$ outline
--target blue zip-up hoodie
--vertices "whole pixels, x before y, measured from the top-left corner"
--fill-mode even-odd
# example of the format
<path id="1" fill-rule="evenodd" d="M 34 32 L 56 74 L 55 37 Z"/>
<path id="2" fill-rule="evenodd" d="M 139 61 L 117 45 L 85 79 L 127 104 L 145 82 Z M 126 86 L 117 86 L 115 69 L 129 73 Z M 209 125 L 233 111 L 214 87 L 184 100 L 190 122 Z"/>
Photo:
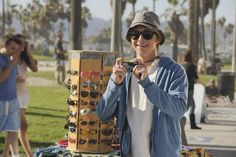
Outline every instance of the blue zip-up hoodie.
<path id="1" fill-rule="evenodd" d="M 150 147 L 151 157 L 180 157 L 181 141 L 181 136 L 180 123 L 179 121 L 186 111 L 187 96 L 188 84 L 187 77 L 185 71 L 183 67 L 167 57 L 161 56 L 157 70 L 157 75 L 155 83 L 150 81 L 149 77 L 146 77 L 145 79 L 138 82 L 144 89 L 145 94 L 149 100 L 154 106 L 153 113 L 152 130 L 150 136 Z M 118 87 L 110 78 L 106 91 L 101 98 L 97 107 L 97 113 L 99 117 L 102 121 L 106 121 L 111 119 L 115 116 L 118 116 L 118 121 L 119 135 L 121 147 L 122 156 L 126 157 L 129 154 L 131 146 L 131 140 L 132 136 L 127 119 L 126 111 L 127 113 L 128 92 L 130 80 L 131 73 L 127 73 L 126 77 L 122 85 Z"/>

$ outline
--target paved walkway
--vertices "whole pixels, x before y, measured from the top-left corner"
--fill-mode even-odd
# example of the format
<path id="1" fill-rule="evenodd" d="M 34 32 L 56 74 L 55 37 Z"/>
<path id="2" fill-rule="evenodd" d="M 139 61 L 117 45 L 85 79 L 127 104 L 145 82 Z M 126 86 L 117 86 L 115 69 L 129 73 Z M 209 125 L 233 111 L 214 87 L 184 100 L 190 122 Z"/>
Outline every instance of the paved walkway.
<path id="1" fill-rule="evenodd" d="M 189 145 L 198 147 L 202 147 L 204 148 L 215 157 L 236 157 L 236 103 L 232 103 L 234 104 L 224 104 L 226 105 L 218 104 L 211 104 L 207 109 L 207 118 L 206 123 L 197 124 L 203 129 L 199 130 L 195 130 L 191 129 L 188 123 L 185 128 L 187 138 Z"/>

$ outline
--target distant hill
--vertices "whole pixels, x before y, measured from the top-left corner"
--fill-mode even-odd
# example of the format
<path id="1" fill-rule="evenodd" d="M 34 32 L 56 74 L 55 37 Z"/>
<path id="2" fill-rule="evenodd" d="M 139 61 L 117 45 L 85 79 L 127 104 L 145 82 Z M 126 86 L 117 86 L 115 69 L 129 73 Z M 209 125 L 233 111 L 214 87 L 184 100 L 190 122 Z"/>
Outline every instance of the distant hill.
<path id="1" fill-rule="evenodd" d="M 85 36 L 88 37 L 93 35 L 94 36 L 100 35 L 99 34 L 101 29 L 102 30 L 103 28 L 107 28 L 111 27 L 111 21 L 108 21 L 100 18 L 92 17 L 91 20 L 88 21 L 88 28 L 87 26 Z"/>

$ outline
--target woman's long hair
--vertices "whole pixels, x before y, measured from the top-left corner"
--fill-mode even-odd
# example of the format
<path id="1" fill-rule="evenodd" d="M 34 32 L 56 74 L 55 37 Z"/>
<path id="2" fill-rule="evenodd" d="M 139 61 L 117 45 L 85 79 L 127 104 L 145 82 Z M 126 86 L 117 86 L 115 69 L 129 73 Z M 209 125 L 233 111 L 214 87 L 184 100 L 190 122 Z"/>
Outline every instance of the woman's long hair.
<path id="1" fill-rule="evenodd" d="M 22 37 L 25 43 L 25 47 L 23 51 L 22 51 L 20 55 L 20 59 L 24 61 L 25 62 L 27 66 L 31 66 L 30 60 L 27 53 L 27 43 L 25 39 L 25 36 L 24 36 L 20 34 L 16 34 L 15 37 L 19 39 L 22 39 Z"/>
<path id="2" fill-rule="evenodd" d="M 186 62 L 192 62 L 192 54 L 191 50 L 188 50 L 185 55 L 184 60 Z"/>

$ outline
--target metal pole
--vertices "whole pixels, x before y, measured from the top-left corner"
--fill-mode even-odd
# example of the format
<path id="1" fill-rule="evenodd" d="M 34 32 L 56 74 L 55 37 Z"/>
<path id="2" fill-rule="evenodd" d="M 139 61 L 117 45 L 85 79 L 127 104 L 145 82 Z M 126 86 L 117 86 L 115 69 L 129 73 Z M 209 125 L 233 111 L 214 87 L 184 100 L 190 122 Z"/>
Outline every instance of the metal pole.
<path id="1" fill-rule="evenodd" d="M 118 54 L 122 54 L 120 52 L 121 45 L 120 43 L 121 27 L 121 1 L 119 0 L 113 0 L 112 7 L 113 12 L 112 21 L 111 38 L 111 44 L 110 51 L 114 51 L 120 53 Z"/>
<path id="2" fill-rule="evenodd" d="M 233 56 L 232 59 L 232 72 L 234 72 L 235 74 L 236 70 L 236 10 L 235 12 L 235 19 L 234 34 L 234 50 L 232 56 Z M 235 10 L 236 8 L 236 2 L 234 2 L 235 4 Z"/>

